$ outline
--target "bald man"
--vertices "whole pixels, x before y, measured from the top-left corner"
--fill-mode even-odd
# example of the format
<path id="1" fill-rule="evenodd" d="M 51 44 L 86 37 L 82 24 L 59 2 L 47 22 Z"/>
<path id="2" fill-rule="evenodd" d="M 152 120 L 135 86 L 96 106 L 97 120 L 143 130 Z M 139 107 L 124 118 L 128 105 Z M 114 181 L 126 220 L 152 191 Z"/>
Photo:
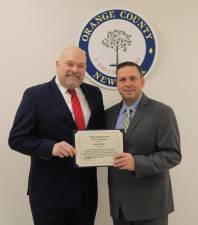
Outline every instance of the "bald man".
<path id="1" fill-rule="evenodd" d="M 79 129 L 102 129 L 104 108 L 101 91 L 96 87 L 83 82 L 86 68 L 86 55 L 79 47 L 67 47 L 60 55 L 59 59 L 56 64 L 57 75 L 49 82 L 29 88 L 25 91 L 14 121 L 9 138 L 9 144 L 11 148 L 21 153 L 31 157 L 31 162 L 28 186 L 28 192 L 34 223 L 36 225 L 93 225 L 97 206 L 97 187 L 96 168 L 79 168 L 75 163 L 75 157 L 76 151 L 74 147 L 73 131 Z M 77 98 L 78 103 L 77 107 L 80 108 L 80 124 L 78 121 L 73 103 L 73 92 L 75 92 L 75 99 Z"/>

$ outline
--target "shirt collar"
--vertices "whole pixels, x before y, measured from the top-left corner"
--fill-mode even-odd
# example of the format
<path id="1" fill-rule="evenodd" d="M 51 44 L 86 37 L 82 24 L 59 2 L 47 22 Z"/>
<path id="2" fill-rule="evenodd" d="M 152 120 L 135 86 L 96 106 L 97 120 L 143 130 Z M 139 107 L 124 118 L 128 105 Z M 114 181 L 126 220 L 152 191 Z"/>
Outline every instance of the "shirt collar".
<path id="1" fill-rule="evenodd" d="M 142 92 L 139 97 L 137 99 L 130 107 L 130 109 L 133 111 L 131 112 L 135 112 L 140 101 L 142 97 Z M 127 107 L 125 103 L 123 100 L 123 104 L 120 111 L 121 114 L 125 113 L 125 111 L 128 106 Z"/>
<path id="2" fill-rule="evenodd" d="M 61 84 L 57 76 L 55 78 L 55 82 L 57 85 L 62 94 L 68 93 L 67 92 L 68 89 Z M 77 93 L 78 96 L 81 91 L 80 87 L 76 87 L 75 89 Z"/>

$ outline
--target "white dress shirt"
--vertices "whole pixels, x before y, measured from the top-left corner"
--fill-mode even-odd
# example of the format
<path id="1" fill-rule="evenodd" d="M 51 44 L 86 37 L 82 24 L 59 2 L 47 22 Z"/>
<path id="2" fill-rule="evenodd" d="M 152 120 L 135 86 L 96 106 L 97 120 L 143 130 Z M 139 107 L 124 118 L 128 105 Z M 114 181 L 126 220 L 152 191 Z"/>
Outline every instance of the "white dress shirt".
<path id="1" fill-rule="evenodd" d="M 91 112 L 87 101 L 85 96 L 80 88 L 81 87 L 79 87 L 75 88 L 75 89 L 80 102 L 84 117 L 85 121 L 85 125 L 87 126 L 90 116 Z M 74 115 L 71 102 L 71 95 L 67 92 L 67 88 L 64 87 L 60 82 L 57 76 L 56 75 L 55 81 L 68 107 L 72 114 L 74 120 Z"/>

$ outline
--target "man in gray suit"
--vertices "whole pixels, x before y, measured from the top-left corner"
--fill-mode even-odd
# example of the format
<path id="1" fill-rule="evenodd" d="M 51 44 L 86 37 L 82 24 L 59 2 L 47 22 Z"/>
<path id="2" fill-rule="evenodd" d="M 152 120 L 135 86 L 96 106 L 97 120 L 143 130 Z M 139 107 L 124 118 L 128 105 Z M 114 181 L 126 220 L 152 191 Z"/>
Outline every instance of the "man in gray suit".
<path id="1" fill-rule="evenodd" d="M 132 62 L 125 62 L 118 65 L 116 72 L 117 76 L 117 87 L 119 92 L 122 97 L 123 101 L 106 110 L 106 124 L 108 129 L 125 129 L 124 142 L 124 152 L 116 155 L 115 159 L 114 166 L 109 168 L 109 172 L 108 176 L 111 214 L 113 219 L 114 225 L 168 225 L 168 214 L 174 210 L 172 191 L 169 170 L 178 164 L 181 160 L 180 141 L 179 132 L 176 119 L 173 110 L 168 106 L 147 97 L 142 91 L 145 82 L 140 67 L 136 64 Z"/>

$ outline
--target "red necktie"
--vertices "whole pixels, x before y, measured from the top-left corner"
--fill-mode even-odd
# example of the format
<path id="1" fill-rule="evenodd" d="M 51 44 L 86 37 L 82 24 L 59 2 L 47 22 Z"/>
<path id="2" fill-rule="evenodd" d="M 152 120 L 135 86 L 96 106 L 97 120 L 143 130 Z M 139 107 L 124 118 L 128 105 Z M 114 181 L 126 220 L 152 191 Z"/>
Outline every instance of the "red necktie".
<path id="1" fill-rule="evenodd" d="M 85 122 L 82 109 L 80 103 L 79 99 L 76 93 L 75 89 L 71 90 L 68 90 L 68 92 L 71 96 L 71 102 L 74 115 L 77 128 L 80 129 L 85 129 Z"/>

